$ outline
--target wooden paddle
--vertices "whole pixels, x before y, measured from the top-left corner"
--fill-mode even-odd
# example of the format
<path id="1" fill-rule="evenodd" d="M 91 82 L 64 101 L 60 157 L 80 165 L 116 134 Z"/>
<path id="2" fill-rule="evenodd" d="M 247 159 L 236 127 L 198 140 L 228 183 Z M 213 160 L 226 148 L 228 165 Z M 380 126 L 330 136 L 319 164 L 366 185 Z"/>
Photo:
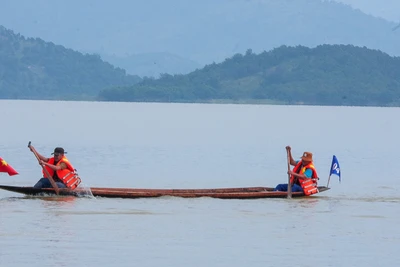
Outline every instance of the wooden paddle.
<path id="1" fill-rule="evenodd" d="M 48 171 L 45 167 L 45 165 L 41 164 L 41 161 L 36 150 L 35 149 L 31 144 L 31 141 L 29 141 L 28 146 L 34 154 L 36 157 L 39 163 L 42 167 L 44 171 L 45 175 L 46 175 L 55 191 L 56 194 L 59 195 L 59 189 L 53 178 L 51 176 Z"/>
<path id="2" fill-rule="evenodd" d="M 288 183 L 287 194 L 287 198 L 292 198 L 292 187 L 290 179 L 291 177 L 289 173 L 288 174 Z M 290 158 L 289 151 L 287 148 L 287 159 L 288 173 L 290 170 Z"/>

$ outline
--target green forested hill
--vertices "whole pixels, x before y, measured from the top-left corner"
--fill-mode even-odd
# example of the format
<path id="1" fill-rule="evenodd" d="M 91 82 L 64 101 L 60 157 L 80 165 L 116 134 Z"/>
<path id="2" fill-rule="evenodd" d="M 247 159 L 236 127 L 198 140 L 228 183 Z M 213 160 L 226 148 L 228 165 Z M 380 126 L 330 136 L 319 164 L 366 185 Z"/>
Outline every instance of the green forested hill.
<path id="1" fill-rule="evenodd" d="M 100 92 L 99 99 L 109 101 L 144 101 L 177 102 L 202 102 L 223 101 L 248 103 L 255 102 L 271 102 L 295 104 L 326 105 L 400 106 L 400 58 L 390 56 L 380 51 L 349 45 L 321 45 L 314 48 L 309 48 L 301 46 L 293 47 L 282 46 L 271 51 L 255 55 L 250 49 L 244 55 L 237 54 L 219 64 L 212 64 L 186 75 L 164 75 L 159 79 L 145 79 L 141 82 L 132 86 L 107 89 Z"/>
<path id="2" fill-rule="evenodd" d="M 400 58 L 390 56 L 380 51 L 349 45 L 322 45 L 312 48 L 301 46 L 294 47 L 282 46 L 267 52 L 256 54 L 250 49 L 244 54 L 237 54 L 218 64 L 213 63 L 186 75 L 175 75 L 163 74 L 160 79 L 146 78 L 142 79 L 137 76 L 127 75 L 124 70 L 116 68 L 96 55 L 86 55 L 40 39 L 26 38 L 0 26 L 0 99 L 60 99 L 151 102 L 229 102 L 252 103 L 277 103 L 323 105 L 400 106 Z"/>
<path id="3" fill-rule="evenodd" d="M 119 69 L 101 60 L 99 56 L 93 55 L 85 55 L 52 43 L 45 42 L 40 39 L 26 38 L 0 26 L 0 98 L 5 99 L 11 98 L 16 99 L 94 99 L 100 90 L 114 86 L 131 85 L 141 80 L 138 76 L 134 76 L 126 75 L 125 70 Z"/>

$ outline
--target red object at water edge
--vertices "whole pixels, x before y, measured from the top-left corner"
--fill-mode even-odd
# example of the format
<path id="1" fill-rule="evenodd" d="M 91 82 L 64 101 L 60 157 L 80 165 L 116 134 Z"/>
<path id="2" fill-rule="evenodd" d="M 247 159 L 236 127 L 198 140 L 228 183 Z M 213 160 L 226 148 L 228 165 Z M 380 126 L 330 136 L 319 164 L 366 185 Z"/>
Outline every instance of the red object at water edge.
<path id="1" fill-rule="evenodd" d="M 4 159 L 0 157 L 0 172 L 7 172 L 10 176 L 15 175 L 19 174 L 18 173 L 15 169 L 8 164 Z"/>

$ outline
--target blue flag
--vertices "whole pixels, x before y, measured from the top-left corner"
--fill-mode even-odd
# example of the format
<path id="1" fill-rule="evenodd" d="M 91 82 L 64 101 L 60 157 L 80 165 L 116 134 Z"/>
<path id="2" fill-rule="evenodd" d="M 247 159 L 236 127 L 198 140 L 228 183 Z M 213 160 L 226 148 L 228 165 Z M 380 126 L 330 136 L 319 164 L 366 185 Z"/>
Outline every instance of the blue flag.
<path id="1" fill-rule="evenodd" d="M 341 173 L 339 163 L 335 155 L 333 155 L 332 163 L 330 173 L 330 175 L 334 174 L 339 176 L 339 183 L 341 180 Z"/>

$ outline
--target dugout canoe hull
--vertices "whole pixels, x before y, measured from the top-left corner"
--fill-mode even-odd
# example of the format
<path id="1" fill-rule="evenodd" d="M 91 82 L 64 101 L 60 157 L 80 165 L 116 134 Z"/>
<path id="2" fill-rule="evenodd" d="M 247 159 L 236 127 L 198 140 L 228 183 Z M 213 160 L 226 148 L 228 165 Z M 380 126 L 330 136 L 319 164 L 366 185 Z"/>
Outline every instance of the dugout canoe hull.
<path id="1" fill-rule="evenodd" d="M 59 194 L 66 196 L 82 196 L 93 195 L 94 197 L 117 198 L 151 198 L 167 196 L 189 198 L 208 197 L 224 199 L 249 199 L 272 198 L 286 198 L 288 193 L 284 192 L 274 191 L 272 187 L 254 187 L 232 188 L 221 188 L 199 189 L 151 189 L 129 188 L 108 188 L 92 187 L 90 189 L 91 193 L 86 189 L 82 189 L 78 188 L 74 190 L 64 189 L 60 188 Z M 54 196 L 56 194 L 53 188 L 38 189 L 31 187 L 24 187 L 0 185 L 0 189 L 27 195 L 41 195 L 43 196 L 50 195 Z M 305 195 L 301 192 L 293 192 L 291 197 L 304 197 Z M 330 188 L 323 186 L 318 187 L 320 193 L 329 190 Z"/>

